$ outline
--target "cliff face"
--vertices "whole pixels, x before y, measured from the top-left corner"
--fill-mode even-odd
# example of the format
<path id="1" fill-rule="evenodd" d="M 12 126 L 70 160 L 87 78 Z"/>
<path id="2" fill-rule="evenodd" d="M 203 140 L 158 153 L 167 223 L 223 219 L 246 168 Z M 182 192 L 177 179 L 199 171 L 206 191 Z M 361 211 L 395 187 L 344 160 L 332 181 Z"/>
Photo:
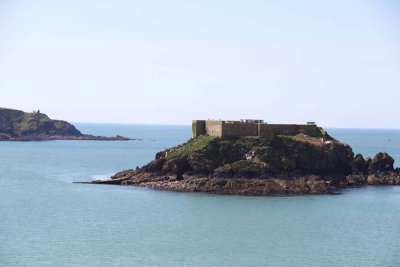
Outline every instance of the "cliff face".
<path id="1" fill-rule="evenodd" d="M 49 140 L 67 139 L 72 140 L 127 140 L 126 138 L 120 137 L 102 137 L 83 134 L 71 124 L 65 121 L 59 120 L 52 120 L 45 114 L 38 112 L 27 113 L 19 110 L 0 108 L 0 140 L 7 141 L 14 141 Z"/>

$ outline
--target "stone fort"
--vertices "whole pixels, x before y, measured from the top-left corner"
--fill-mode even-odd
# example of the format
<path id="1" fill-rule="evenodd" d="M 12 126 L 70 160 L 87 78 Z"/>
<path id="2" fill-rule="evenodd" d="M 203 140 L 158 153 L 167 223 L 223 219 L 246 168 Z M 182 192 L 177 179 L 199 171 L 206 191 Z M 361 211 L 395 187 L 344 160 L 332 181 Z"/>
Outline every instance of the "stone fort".
<path id="1" fill-rule="evenodd" d="M 276 135 L 293 135 L 301 133 L 313 136 L 320 134 L 320 128 L 313 122 L 307 122 L 307 124 L 270 124 L 266 123 L 262 120 L 253 120 L 245 119 L 238 121 L 210 120 L 193 120 L 192 125 L 192 134 L 193 138 L 203 135 L 207 135 L 217 137 L 244 137 L 248 136 L 261 137 L 267 137 L 273 140 Z"/>

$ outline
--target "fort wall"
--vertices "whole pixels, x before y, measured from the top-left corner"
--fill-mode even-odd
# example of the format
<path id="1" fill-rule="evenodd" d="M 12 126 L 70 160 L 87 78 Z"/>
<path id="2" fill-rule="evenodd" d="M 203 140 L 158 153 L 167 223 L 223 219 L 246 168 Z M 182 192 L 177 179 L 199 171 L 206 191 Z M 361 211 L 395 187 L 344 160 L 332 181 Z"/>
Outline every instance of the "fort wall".
<path id="1" fill-rule="evenodd" d="M 193 120 L 192 123 L 192 134 L 193 138 L 201 135 L 205 135 L 207 134 L 206 127 L 206 121 L 204 120 Z"/>
<path id="2" fill-rule="evenodd" d="M 319 134 L 319 128 L 315 125 L 307 125 L 287 124 L 258 124 L 258 136 L 263 137 L 268 137 L 273 138 L 273 136 L 278 135 L 290 135 L 297 134 L 301 133 L 309 135 L 314 136 Z"/>
<path id="3" fill-rule="evenodd" d="M 206 120 L 194 120 L 192 123 L 192 128 L 193 138 L 198 136 L 207 134 L 211 136 L 218 137 L 252 136 L 266 137 L 272 139 L 277 135 L 293 135 L 303 133 L 312 136 L 316 136 L 320 135 L 320 130 L 316 124 L 306 124 L 302 125 L 294 124 L 273 124 L 238 121 L 228 121 Z"/>
<path id="4" fill-rule="evenodd" d="M 270 127 L 270 125 L 266 124 L 258 124 L 258 136 L 263 137 L 267 137 L 271 139 L 274 139 L 275 135 L 275 127 Z"/>
<path id="5" fill-rule="evenodd" d="M 231 137 L 238 136 L 258 136 L 258 124 L 256 123 L 236 122 L 237 121 L 228 121 L 224 123 L 223 122 L 222 129 L 223 136 Z"/>
<path id="6" fill-rule="evenodd" d="M 220 137 L 224 136 L 223 135 L 223 125 L 224 121 L 216 121 L 208 120 L 205 125 L 206 131 L 207 134 L 211 136 Z"/>
<path id="7" fill-rule="evenodd" d="M 317 135 L 321 134 L 320 128 L 316 125 L 298 125 L 300 134 L 301 133 L 304 133 L 310 135 Z"/>

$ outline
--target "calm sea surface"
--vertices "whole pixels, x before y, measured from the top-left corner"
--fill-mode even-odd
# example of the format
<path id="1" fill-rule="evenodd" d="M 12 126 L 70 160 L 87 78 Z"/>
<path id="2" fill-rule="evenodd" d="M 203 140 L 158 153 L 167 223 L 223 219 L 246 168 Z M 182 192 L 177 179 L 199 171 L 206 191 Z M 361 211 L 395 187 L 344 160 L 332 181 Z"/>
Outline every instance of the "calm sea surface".
<path id="1" fill-rule="evenodd" d="M 368 187 L 360 189 L 343 190 L 342 195 L 289 197 L 247 197 L 165 192 L 132 187 L 72 184 L 72 182 L 106 177 L 120 170 L 141 166 L 153 158 L 156 152 L 187 140 L 191 135 L 189 126 L 163 126 L 76 124 L 83 132 L 101 135 L 113 135 L 118 134 L 142 140 L 125 142 L 79 141 L 19 142 L 0 142 L 0 266 L 355 266 L 400 266 L 400 187 Z M 400 163 L 400 130 L 369 130 L 329 129 L 329 133 L 338 139 L 353 146 L 355 151 L 370 157 L 380 151 L 387 151 Z"/>

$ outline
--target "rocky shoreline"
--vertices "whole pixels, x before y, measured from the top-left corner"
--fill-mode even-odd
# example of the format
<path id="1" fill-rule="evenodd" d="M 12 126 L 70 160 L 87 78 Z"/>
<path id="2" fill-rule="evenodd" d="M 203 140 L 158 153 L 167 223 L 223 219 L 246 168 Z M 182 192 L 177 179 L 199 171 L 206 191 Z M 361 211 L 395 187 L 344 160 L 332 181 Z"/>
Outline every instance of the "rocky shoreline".
<path id="1" fill-rule="evenodd" d="M 16 137 L 1 135 L 0 133 L 0 141 L 44 141 L 65 140 L 73 140 L 102 141 L 125 141 L 134 140 L 136 139 L 132 139 L 121 136 L 110 137 L 98 136 L 84 134 L 76 136 L 70 135 L 38 135 L 20 136 Z"/>
<path id="2" fill-rule="evenodd" d="M 184 176 L 180 179 L 175 176 L 158 176 L 150 173 L 136 173 L 132 170 L 128 170 L 117 174 L 108 180 L 97 180 L 89 182 L 81 182 L 79 183 L 96 184 L 131 185 L 140 187 L 144 187 L 152 189 L 181 192 L 198 192 L 215 194 L 230 195 L 264 196 L 304 195 L 336 194 L 341 189 L 357 187 L 361 187 L 369 185 L 400 185 L 400 171 L 360 175 L 337 176 L 323 177 L 314 175 L 298 176 L 295 177 L 282 175 L 265 178 L 226 178 L 202 176 L 201 175 L 191 176 Z"/>
<path id="3" fill-rule="evenodd" d="M 309 195 L 336 194 L 340 189 L 370 185 L 400 185 L 400 169 L 394 169 L 394 159 L 386 153 L 379 153 L 372 158 L 364 159 L 361 154 L 354 155 L 350 147 L 326 135 L 322 138 L 315 136 L 295 135 L 297 136 L 281 136 L 271 140 L 264 138 L 215 138 L 204 136 L 192 139 L 186 143 L 158 153 L 153 161 L 140 168 L 122 171 L 114 175 L 108 180 L 99 180 L 83 183 L 98 184 L 129 185 L 160 190 L 183 192 L 200 192 L 213 194 L 259 196 Z"/>

